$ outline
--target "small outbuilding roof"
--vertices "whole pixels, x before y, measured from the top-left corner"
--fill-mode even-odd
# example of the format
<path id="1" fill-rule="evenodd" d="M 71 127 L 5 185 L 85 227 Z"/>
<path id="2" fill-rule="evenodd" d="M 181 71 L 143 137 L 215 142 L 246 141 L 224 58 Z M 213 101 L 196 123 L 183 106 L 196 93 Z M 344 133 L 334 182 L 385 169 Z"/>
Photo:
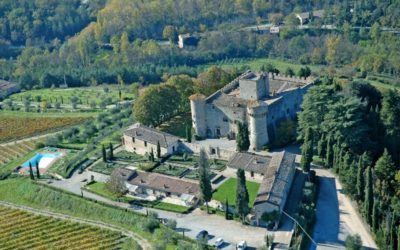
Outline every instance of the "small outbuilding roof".
<path id="1" fill-rule="evenodd" d="M 238 152 L 240 153 L 235 153 L 230 159 L 227 164 L 228 167 L 236 169 L 242 169 L 246 171 L 252 172 L 260 174 L 264 174 L 270 163 L 271 159 L 272 158 L 268 156 L 264 156 L 248 153 L 244 153 Z"/>
<path id="2" fill-rule="evenodd" d="M 180 195 L 185 194 L 190 196 L 184 196 L 189 200 L 191 195 L 195 196 L 199 194 L 200 190 L 199 184 L 167 176 L 159 174 L 127 169 L 125 168 L 121 168 L 117 171 L 122 176 L 124 176 L 124 180 L 131 185 L 147 188 L 164 192 L 168 192 Z"/>
<path id="3" fill-rule="evenodd" d="M 158 141 L 159 142 L 161 147 L 166 148 L 171 145 L 175 144 L 179 139 L 179 138 L 170 134 L 156 130 L 156 129 L 145 126 L 139 123 L 136 123 L 136 124 L 127 129 L 124 133 L 124 135 L 140 140 L 156 145 Z"/>

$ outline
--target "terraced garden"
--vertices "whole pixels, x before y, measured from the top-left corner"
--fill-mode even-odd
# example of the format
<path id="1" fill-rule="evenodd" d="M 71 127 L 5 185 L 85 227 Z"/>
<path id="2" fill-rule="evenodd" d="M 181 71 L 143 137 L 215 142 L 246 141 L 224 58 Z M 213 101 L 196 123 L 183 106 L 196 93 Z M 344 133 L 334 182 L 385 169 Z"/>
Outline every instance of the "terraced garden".
<path id="1" fill-rule="evenodd" d="M 20 158 L 31 152 L 35 150 L 37 145 L 44 142 L 47 139 L 44 137 L 40 137 L 42 138 L 38 138 L 19 142 L 5 145 L 0 145 L 0 166 L 1 166 L 10 162 L 18 158 Z"/>
<path id="2" fill-rule="evenodd" d="M 123 247 L 128 247 L 130 240 L 120 233 L 88 225 L 49 217 L 36 215 L 32 213 L 6 207 L 0 205 L 0 238 L 0 242 L 7 242 L 6 247 L 1 249 L 93 249 L 120 249 Z"/>

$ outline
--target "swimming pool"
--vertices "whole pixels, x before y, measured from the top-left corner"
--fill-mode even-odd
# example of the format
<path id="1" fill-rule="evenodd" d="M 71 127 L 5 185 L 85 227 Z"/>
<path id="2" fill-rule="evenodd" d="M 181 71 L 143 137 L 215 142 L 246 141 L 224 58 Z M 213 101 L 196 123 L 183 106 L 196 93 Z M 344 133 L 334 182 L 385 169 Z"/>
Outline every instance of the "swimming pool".
<path id="1" fill-rule="evenodd" d="M 23 167 L 29 167 L 29 163 L 31 163 L 32 167 L 35 167 L 37 162 L 39 163 L 39 168 L 46 168 L 57 158 L 62 156 L 64 154 L 59 152 L 58 152 L 56 153 L 39 153 L 21 165 Z"/>

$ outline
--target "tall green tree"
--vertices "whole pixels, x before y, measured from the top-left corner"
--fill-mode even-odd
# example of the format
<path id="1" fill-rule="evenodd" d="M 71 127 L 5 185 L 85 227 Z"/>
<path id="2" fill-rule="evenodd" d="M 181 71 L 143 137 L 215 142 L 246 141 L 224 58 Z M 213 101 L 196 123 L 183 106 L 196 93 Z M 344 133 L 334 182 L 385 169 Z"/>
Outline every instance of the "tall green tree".
<path id="1" fill-rule="evenodd" d="M 362 157 L 359 157 L 358 165 L 357 170 L 357 180 L 356 184 L 357 194 L 356 196 L 358 201 L 363 201 L 365 197 L 364 196 L 365 184 L 364 173 L 365 171 Z"/>
<path id="2" fill-rule="evenodd" d="M 208 202 L 211 201 L 212 195 L 212 187 L 210 177 L 210 173 L 208 159 L 207 155 L 203 147 L 200 151 L 198 166 L 200 167 L 198 168 L 199 174 L 199 183 L 203 201 L 206 203 L 207 213 L 209 213 L 209 209 Z"/>
<path id="3" fill-rule="evenodd" d="M 333 141 L 333 137 L 329 135 L 327 140 L 326 147 L 326 152 L 325 161 L 326 165 L 328 168 L 332 168 L 334 164 L 334 150 L 335 152 Z"/>
<path id="4" fill-rule="evenodd" d="M 303 144 L 301 148 L 302 152 L 302 156 L 300 165 L 303 170 L 303 171 L 308 172 L 310 171 L 310 165 L 312 161 L 313 155 L 313 136 L 312 129 L 309 127 L 306 131 Z"/>
<path id="5" fill-rule="evenodd" d="M 225 206 L 225 219 L 228 220 L 229 218 L 229 205 L 228 200 L 226 197 Z"/>
<path id="6" fill-rule="evenodd" d="M 364 206 L 364 211 L 363 209 L 364 216 L 369 224 L 373 223 L 372 222 L 372 214 L 374 198 L 373 195 L 373 181 L 372 170 L 371 166 L 367 166 L 369 167 L 366 170 L 366 175 L 365 173 L 366 179 L 365 191 Z"/>
<path id="7" fill-rule="evenodd" d="M 33 180 L 34 180 L 34 176 L 31 162 L 29 162 L 29 169 L 30 179 Z"/>
<path id="8" fill-rule="evenodd" d="M 156 154 L 157 152 L 157 158 L 160 159 L 161 157 L 161 148 L 160 143 L 161 142 L 157 141 L 157 145 L 156 152 L 157 150 Z"/>
<path id="9" fill-rule="evenodd" d="M 192 127 L 189 125 L 187 125 L 186 128 L 186 138 L 187 142 L 191 143 L 192 139 Z"/>
<path id="10" fill-rule="evenodd" d="M 238 122 L 237 127 L 238 133 L 236 137 L 237 150 L 240 151 L 246 151 L 249 149 L 250 145 L 249 134 L 248 130 L 247 125 L 244 124 L 240 122 Z"/>
<path id="11" fill-rule="evenodd" d="M 395 188 L 394 184 L 395 182 L 396 168 L 392 160 L 391 156 L 386 149 L 382 155 L 375 164 L 375 176 L 376 178 L 375 183 L 376 191 L 380 200 L 383 205 L 387 206 L 390 202 L 395 193 Z"/>
<path id="12" fill-rule="evenodd" d="M 249 196 L 248 191 L 246 185 L 245 173 L 243 169 L 238 169 L 237 172 L 237 177 L 236 198 L 236 206 L 237 212 L 240 216 L 243 223 L 244 223 L 245 217 L 249 212 L 250 211 L 249 206 Z"/>
<path id="13" fill-rule="evenodd" d="M 107 162 L 107 159 L 106 150 L 103 144 L 102 146 L 102 156 L 103 162 Z"/>
<path id="14" fill-rule="evenodd" d="M 39 162 L 37 160 L 36 162 L 36 175 L 37 179 L 40 179 Z"/>
<path id="15" fill-rule="evenodd" d="M 374 232 L 378 229 L 379 221 L 379 215 L 378 211 L 379 207 L 379 201 L 376 199 L 374 199 L 373 204 L 372 215 L 372 219 L 371 217 L 372 222 L 371 227 L 373 232 Z"/>
<path id="16" fill-rule="evenodd" d="M 109 151 L 110 151 L 109 155 L 109 159 L 110 161 L 114 159 L 113 148 L 113 146 L 111 142 L 109 145 Z"/>
<path id="17" fill-rule="evenodd" d="M 317 152 L 318 156 L 320 159 L 324 159 L 326 155 L 327 139 L 326 141 L 325 134 L 322 134 L 322 135 L 319 140 L 317 144 Z"/>
<path id="18" fill-rule="evenodd" d="M 398 91 L 393 90 L 389 90 L 388 92 L 384 94 L 382 105 L 381 114 L 381 119 L 384 125 L 386 134 L 385 137 L 385 143 L 396 165 L 400 165 L 400 104 L 400 95 Z"/>

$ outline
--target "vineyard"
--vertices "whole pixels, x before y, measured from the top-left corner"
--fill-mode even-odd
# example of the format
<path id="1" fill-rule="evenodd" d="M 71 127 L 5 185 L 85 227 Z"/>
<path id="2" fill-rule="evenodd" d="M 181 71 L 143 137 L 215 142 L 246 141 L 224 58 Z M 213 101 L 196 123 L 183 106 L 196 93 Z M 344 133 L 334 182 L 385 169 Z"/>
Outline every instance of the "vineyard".
<path id="1" fill-rule="evenodd" d="M 21 141 L 15 143 L 4 145 L 0 145 L 0 166 L 8 163 L 16 159 L 26 155 L 34 150 L 38 144 L 42 143 L 47 139 L 44 137 L 39 137 L 41 138 L 32 139 Z"/>
<path id="2" fill-rule="evenodd" d="M 71 125 L 80 123 L 88 118 L 83 117 L 16 117 L 3 115 L 0 120 L 0 142 L 24 137 L 31 136 L 45 132 L 51 130 L 57 129 Z"/>
<path id="3" fill-rule="evenodd" d="M 43 216 L 37 215 L 23 211 L 2 206 L 0 206 L 0 248 L 5 250 L 10 249 L 120 249 L 126 245 L 126 237 L 120 233 L 89 225 Z"/>

